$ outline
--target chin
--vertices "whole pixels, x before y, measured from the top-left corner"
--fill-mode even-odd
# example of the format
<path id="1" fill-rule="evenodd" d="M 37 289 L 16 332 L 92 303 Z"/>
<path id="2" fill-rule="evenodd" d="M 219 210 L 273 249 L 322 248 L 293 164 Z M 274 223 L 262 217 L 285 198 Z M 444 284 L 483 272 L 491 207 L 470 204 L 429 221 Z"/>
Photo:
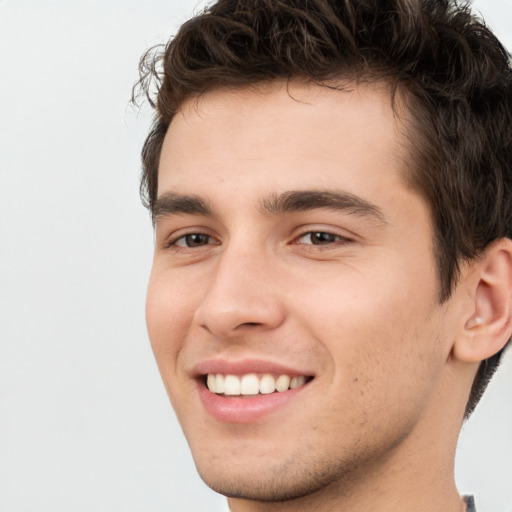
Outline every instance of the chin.
<path id="1" fill-rule="evenodd" d="M 328 492 L 328 489 L 335 486 L 337 495 L 343 492 L 343 488 L 350 489 L 349 482 L 359 466 L 359 462 L 336 461 L 335 463 L 317 460 L 305 461 L 299 456 L 278 464 L 267 463 L 264 468 L 258 465 L 248 464 L 245 470 L 240 467 L 240 463 L 230 467 L 226 460 L 219 464 L 195 463 L 200 476 L 208 487 L 216 492 L 229 498 L 265 502 L 283 502 L 301 498 L 323 492 Z"/>
<path id="2" fill-rule="evenodd" d="M 258 477 L 251 475 L 241 479 L 240 475 L 236 476 L 227 476 L 223 478 L 218 476 L 204 475 L 200 471 L 200 476 L 209 487 L 216 492 L 229 498 L 243 499 L 247 500 L 263 502 L 280 502 L 294 500 L 317 492 L 329 484 L 322 485 L 318 482 L 315 482 L 309 477 L 303 481 L 295 479 L 290 476 L 286 478 Z"/>

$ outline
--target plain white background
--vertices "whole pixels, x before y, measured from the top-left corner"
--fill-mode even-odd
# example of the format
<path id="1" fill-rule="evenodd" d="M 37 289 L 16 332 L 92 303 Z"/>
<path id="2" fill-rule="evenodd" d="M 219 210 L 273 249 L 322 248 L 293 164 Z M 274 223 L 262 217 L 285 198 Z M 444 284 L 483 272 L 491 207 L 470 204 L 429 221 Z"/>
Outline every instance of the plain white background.
<path id="1" fill-rule="evenodd" d="M 136 79 L 138 58 L 147 47 L 165 41 L 194 10 L 197 2 L 188 0 L 0 0 L 0 512 L 189 512 L 226 510 L 225 500 L 207 489 L 196 475 L 185 441 L 168 403 L 149 347 L 144 320 L 144 294 L 152 257 L 152 231 L 149 218 L 138 199 L 139 153 L 150 119 L 147 107 L 137 112 L 128 105 L 132 86 Z M 476 413 L 463 429 L 457 461 L 457 478 L 461 492 L 475 492 L 480 512 L 512 512 L 512 353 L 508 358 Z M 483 0 L 474 2 L 508 47 L 512 47 L 512 0 Z"/>

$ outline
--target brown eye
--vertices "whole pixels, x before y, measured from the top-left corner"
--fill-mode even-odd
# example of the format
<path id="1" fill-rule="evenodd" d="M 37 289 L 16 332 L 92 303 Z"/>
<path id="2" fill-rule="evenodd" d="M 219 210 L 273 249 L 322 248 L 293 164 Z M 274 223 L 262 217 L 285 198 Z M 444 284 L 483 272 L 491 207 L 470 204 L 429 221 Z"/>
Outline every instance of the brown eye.
<path id="1" fill-rule="evenodd" d="M 211 242 L 211 238 L 209 235 L 198 233 L 192 233 L 183 236 L 176 240 L 173 245 L 190 248 L 198 247 L 207 245 Z"/>
<path id="2" fill-rule="evenodd" d="M 320 232 L 315 232 L 310 235 L 312 244 L 320 244 L 333 243 L 339 240 L 339 237 L 330 233 Z"/>
<path id="3" fill-rule="evenodd" d="M 299 238 L 298 243 L 308 244 L 315 245 L 325 245 L 334 243 L 338 242 L 343 239 L 338 235 L 326 232 L 310 232 L 303 235 Z"/>

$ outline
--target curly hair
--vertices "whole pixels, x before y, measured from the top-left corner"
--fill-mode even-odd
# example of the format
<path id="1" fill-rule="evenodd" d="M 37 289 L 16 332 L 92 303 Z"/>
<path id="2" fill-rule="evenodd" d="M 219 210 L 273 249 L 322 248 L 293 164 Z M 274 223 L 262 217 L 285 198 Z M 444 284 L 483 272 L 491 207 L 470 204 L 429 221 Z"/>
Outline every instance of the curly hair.
<path id="1" fill-rule="evenodd" d="M 412 129 L 406 135 L 411 163 L 407 179 L 429 202 L 434 224 L 434 247 L 440 286 L 439 301 L 446 302 L 456 284 L 462 262 L 478 257 L 492 242 L 505 237 L 512 238 L 512 75 L 509 54 L 482 20 L 472 14 L 467 4 L 449 0 L 219 0 L 184 24 L 167 45 L 152 48 L 141 59 L 139 81 L 135 89 L 145 95 L 155 110 L 155 121 L 142 150 L 143 172 L 141 182 L 141 197 L 151 213 L 157 193 L 159 158 L 167 127 L 185 100 L 216 88 L 236 88 L 274 80 L 304 80 L 327 86 L 340 79 L 359 81 L 388 81 L 393 95 L 399 90 L 405 99 Z M 503 350 L 482 363 L 475 379 L 466 409 L 466 418 L 473 411 L 499 363 Z"/>

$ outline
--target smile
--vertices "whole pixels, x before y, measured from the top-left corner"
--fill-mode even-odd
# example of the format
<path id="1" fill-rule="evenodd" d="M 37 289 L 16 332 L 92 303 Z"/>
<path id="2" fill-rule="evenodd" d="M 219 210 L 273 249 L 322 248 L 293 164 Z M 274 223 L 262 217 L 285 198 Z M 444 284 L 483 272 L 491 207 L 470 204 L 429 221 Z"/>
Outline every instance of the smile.
<path id="1" fill-rule="evenodd" d="M 271 394 L 276 392 L 280 393 L 303 386 L 311 379 L 305 376 L 290 376 L 285 374 L 277 375 L 267 373 L 263 374 L 250 373 L 243 375 L 237 375 L 216 373 L 209 373 L 206 377 L 206 385 L 209 391 L 218 395 L 231 396 L 251 396 Z"/>

